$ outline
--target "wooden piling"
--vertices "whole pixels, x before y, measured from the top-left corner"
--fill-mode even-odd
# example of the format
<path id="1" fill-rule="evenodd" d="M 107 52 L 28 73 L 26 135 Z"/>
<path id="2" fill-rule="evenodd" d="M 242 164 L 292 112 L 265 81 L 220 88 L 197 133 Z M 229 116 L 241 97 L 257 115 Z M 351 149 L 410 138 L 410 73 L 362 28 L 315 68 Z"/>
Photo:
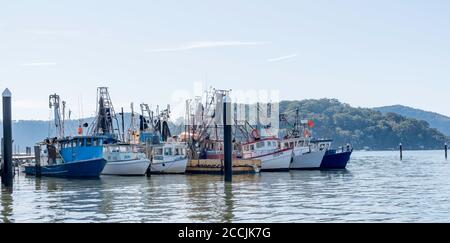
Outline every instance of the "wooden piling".
<path id="1" fill-rule="evenodd" d="M 445 159 L 449 158 L 448 157 L 448 145 L 446 142 L 444 146 L 445 154 Z"/>
<path id="2" fill-rule="evenodd" d="M 12 148 L 12 132 L 11 97 L 11 92 L 6 88 L 2 94 L 3 110 L 3 156 L 2 154 L 3 162 L 2 179 L 2 184 L 8 187 L 12 187 L 13 183 L 13 179 Z"/>
<path id="3" fill-rule="evenodd" d="M 38 146 L 34 146 L 35 160 L 35 175 L 36 177 L 40 177 L 41 175 L 41 163 L 40 154 L 41 150 L 40 152 L 40 147 Z"/>
<path id="4" fill-rule="evenodd" d="M 224 166 L 225 182 L 231 182 L 232 180 L 232 130 L 231 107 L 231 103 L 228 96 L 224 97 L 223 109 L 223 113 L 224 133 Z"/>
<path id="5" fill-rule="evenodd" d="M 402 143 L 399 144 L 400 156 L 400 160 L 404 159 L 403 158 L 403 147 Z"/>

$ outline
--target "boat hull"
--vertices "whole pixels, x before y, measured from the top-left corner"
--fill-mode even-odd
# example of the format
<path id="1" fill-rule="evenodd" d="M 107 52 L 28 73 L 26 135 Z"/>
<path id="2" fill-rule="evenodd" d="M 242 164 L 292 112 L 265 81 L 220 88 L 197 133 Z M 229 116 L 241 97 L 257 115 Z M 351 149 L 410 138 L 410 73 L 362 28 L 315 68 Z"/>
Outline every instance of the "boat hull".
<path id="1" fill-rule="evenodd" d="M 146 172 L 150 164 L 150 160 L 146 159 L 135 159 L 137 160 L 117 161 L 108 161 L 105 166 L 101 174 L 104 175 L 115 175 L 134 176 L 145 175 Z"/>
<path id="2" fill-rule="evenodd" d="M 40 166 L 41 176 L 60 177 L 85 178 L 98 178 L 100 175 L 106 164 L 106 160 L 102 158 L 94 159 L 79 161 L 56 165 Z M 25 168 L 25 173 L 28 175 L 36 175 L 36 165 L 26 165 Z"/>
<path id="3" fill-rule="evenodd" d="M 181 174 L 185 173 L 187 167 L 188 159 L 184 158 L 185 159 L 181 159 L 172 161 L 163 161 L 165 162 L 154 161 L 150 166 L 150 173 L 159 174 Z"/>
<path id="4" fill-rule="evenodd" d="M 292 161 L 290 165 L 290 169 L 297 170 L 309 170 L 320 169 L 325 153 L 325 149 L 324 151 L 317 151 L 301 154 L 295 154 L 292 159 Z"/>
<path id="5" fill-rule="evenodd" d="M 332 152 L 327 152 L 324 157 L 321 164 L 320 169 L 325 169 L 323 170 L 330 169 L 345 169 L 350 159 L 352 152 L 353 151 L 348 151 L 337 153 L 335 152 L 337 151 L 330 151 Z"/>
<path id="6" fill-rule="evenodd" d="M 256 158 L 261 160 L 261 171 L 264 172 L 286 171 L 289 171 L 290 166 L 290 162 L 292 155 L 292 150 L 284 150 L 286 151 L 279 152 L 272 154 L 263 156 Z"/>

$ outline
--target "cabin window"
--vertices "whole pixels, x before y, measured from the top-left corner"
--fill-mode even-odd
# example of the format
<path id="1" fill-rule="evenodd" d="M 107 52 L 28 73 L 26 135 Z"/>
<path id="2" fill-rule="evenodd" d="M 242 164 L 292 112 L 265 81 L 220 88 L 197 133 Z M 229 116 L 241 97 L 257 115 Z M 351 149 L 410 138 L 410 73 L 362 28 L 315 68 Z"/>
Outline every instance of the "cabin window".
<path id="1" fill-rule="evenodd" d="M 92 146 L 92 139 L 90 138 L 88 139 L 86 139 L 86 146 Z"/>
<path id="2" fill-rule="evenodd" d="M 165 156 L 169 156 L 172 155 L 172 148 L 165 148 L 164 150 L 164 154 Z"/>
<path id="3" fill-rule="evenodd" d="M 293 148 L 294 147 L 294 143 L 292 141 L 290 144 L 290 148 Z"/>
<path id="4" fill-rule="evenodd" d="M 264 142 L 259 142 L 256 144 L 256 148 L 260 148 L 264 147 Z"/>
<path id="5" fill-rule="evenodd" d="M 179 148 L 175 148 L 175 155 L 180 155 L 180 149 Z"/>
<path id="6" fill-rule="evenodd" d="M 157 148 L 155 151 L 155 155 L 163 155 L 163 149 L 161 148 Z"/>
<path id="7" fill-rule="evenodd" d="M 81 139 L 81 146 L 86 146 L 86 140 L 85 139 Z"/>
<path id="8" fill-rule="evenodd" d="M 254 150 L 255 149 L 254 145 L 250 145 L 250 150 Z"/>

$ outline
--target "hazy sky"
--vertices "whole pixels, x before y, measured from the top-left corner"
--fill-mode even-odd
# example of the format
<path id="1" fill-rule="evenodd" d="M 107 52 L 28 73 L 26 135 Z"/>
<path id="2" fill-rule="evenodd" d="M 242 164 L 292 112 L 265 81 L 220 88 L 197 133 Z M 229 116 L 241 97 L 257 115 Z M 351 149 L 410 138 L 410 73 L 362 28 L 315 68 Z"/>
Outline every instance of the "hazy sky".
<path id="1" fill-rule="evenodd" d="M 175 90 L 193 91 L 194 82 L 223 89 L 279 89 L 281 99 L 336 98 L 355 106 L 369 107 L 396 104 L 403 104 L 450 115 L 450 110 L 447 95 L 450 90 L 450 0 L 398 0 L 309 0 L 276 1 L 252 0 L 217 0 L 103 1 L 46 1 L 0 0 L 0 89 L 10 87 L 14 98 L 14 119 L 49 119 L 48 95 L 53 92 L 60 94 L 68 103 L 75 117 L 81 115 L 80 106 L 85 116 L 94 114 L 96 86 L 109 86 L 117 111 L 122 105 L 129 111 L 129 102 L 157 104 L 171 103 Z"/>

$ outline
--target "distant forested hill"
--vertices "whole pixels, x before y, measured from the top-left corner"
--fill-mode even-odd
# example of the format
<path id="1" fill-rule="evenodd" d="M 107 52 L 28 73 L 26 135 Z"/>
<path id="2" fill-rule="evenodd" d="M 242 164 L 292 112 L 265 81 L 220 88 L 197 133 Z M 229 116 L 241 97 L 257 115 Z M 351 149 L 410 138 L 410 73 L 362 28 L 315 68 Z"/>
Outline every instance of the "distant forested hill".
<path id="1" fill-rule="evenodd" d="M 433 112 L 426 111 L 406 106 L 398 105 L 391 106 L 379 107 L 373 109 L 380 111 L 384 114 L 391 112 L 399 114 L 406 117 L 421 120 L 427 121 L 430 125 L 430 127 L 435 128 L 442 132 L 448 136 L 450 136 L 450 117 L 449 117 Z"/>
<path id="2" fill-rule="evenodd" d="M 350 142 L 355 148 L 360 149 L 367 146 L 371 149 L 393 149 L 398 147 L 399 142 L 402 142 L 407 149 L 435 149 L 442 148 L 447 138 L 444 134 L 433 128 L 425 121 L 408 118 L 394 113 L 388 113 L 384 115 L 380 112 L 372 109 L 351 107 L 350 105 L 342 103 L 335 99 L 322 99 L 318 100 L 286 101 L 280 102 L 280 112 L 287 114 L 290 119 L 294 118 L 296 109 L 299 108 L 301 117 L 314 119 L 316 125 L 313 130 L 314 136 L 332 138 L 335 140 L 335 145 L 339 146 Z"/>
<path id="3" fill-rule="evenodd" d="M 296 109 L 299 108 L 301 118 L 314 120 L 315 124 L 313 131 L 314 137 L 331 138 L 335 140 L 334 146 L 340 146 L 350 143 L 357 149 L 362 149 L 366 147 L 374 150 L 379 149 L 383 150 L 390 149 L 397 149 L 399 142 L 403 143 L 406 149 L 441 149 L 447 137 L 436 129 L 430 127 L 428 122 L 405 117 L 395 113 L 390 113 L 384 114 L 373 109 L 365 108 L 356 108 L 342 103 L 335 99 L 321 99 L 319 100 L 285 101 L 280 102 L 280 112 L 287 114 L 289 120 L 294 119 Z M 23 120 L 14 122 L 13 127 L 13 136 L 15 143 L 19 145 L 23 152 L 26 146 L 30 146 L 48 136 L 49 132 L 49 121 L 37 121 Z M 75 134 L 79 121 L 73 120 L 66 123 L 66 134 Z M 177 134 L 183 130 L 181 126 L 170 125 L 173 134 Z M 126 128 L 129 128 L 130 114 L 125 115 Z M 86 118 L 86 122 L 92 122 L 93 118 Z M 0 136 L 3 130 L 0 129 Z"/>

